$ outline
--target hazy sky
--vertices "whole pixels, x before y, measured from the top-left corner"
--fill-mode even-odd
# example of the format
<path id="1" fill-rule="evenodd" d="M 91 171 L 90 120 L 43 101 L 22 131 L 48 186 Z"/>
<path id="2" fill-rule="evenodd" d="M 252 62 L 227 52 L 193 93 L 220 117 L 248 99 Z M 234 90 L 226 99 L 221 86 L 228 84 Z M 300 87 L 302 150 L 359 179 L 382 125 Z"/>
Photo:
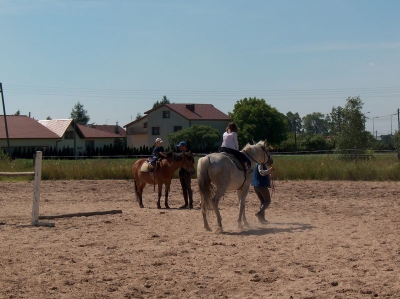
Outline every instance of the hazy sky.
<path id="1" fill-rule="evenodd" d="M 54 118 L 69 118 L 73 107 L 79 100 L 88 112 L 91 122 L 98 124 L 119 124 L 123 126 L 135 119 L 137 114 L 150 110 L 154 102 L 166 95 L 172 103 L 209 103 L 225 113 L 232 112 L 235 102 L 245 97 L 264 98 L 268 104 L 285 114 L 290 111 L 304 116 L 313 112 L 330 113 L 333 106 L 345 106 L 347 97 L 360 96 L 365 105 L 363 110 L 370 118 L 367 122 L 367 130 L 375 129 L 380 134 L 387 134 L 397 129 L 397 111 L 400 106 L 400 1 L 396 0 L 343 0 L 326 1 L 320 0 L 203 0 L 199 1 L 179 0 L 0 0 L 0 81 L 3 85 L 7 114 L 13 114 L 18 110 L 37 119 Z"/>

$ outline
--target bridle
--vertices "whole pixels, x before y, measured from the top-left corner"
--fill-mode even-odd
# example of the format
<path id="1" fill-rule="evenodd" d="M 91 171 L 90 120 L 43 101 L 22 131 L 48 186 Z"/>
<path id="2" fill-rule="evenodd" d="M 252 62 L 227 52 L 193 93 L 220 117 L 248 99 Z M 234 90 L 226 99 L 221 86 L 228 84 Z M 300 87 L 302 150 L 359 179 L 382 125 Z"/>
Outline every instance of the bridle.
<path id="1" fill-rule="evenodd" d="M 264 164 L 268 163 L 270 155 L 268 151 L 266 149 L 265 145 L 262 145 L 262 149 L 264 153 L 263 157 L 264 159 L 264 161 L 262 163 L 254 159 L 250 154 L 245 151 L 243 152 L 254 162 L 260 164 Z M 266 162 L 265 160 L 266 158 Z"/>

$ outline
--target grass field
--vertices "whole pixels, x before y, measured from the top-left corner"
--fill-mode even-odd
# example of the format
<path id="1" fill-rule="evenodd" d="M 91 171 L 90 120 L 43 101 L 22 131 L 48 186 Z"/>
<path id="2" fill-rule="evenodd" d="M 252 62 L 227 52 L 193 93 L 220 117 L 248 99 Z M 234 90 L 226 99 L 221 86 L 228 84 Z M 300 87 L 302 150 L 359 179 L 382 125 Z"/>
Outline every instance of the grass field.
<path id="1" fill-rule="evenodd" d="M 278 180 L 353 180 L 376 181 L 400 181 L 400 164 L 395 153 L 389 154 L 375 154 L 364 160 L 344 159 L 340 156 L 331 154 L 327 155 L 273 155 L 275 169 L 274 178 Z M 57 160 L 48 160 L 44 159 L 42 163 L 42 180 L 74 180 L 91 179 L 95 180 L 110 179 L 132 179 L 131 169 L 135 159 L 102 159 Z M 34 167 L 33 160 L 22 159 L 9 161 L 10 160 L 0 160 L 0 172 L 20 172 L 33 171 Z M 0 177 L 0 180 L 22 180 L 33 179 L 29 177 L 11 178 Z"/>

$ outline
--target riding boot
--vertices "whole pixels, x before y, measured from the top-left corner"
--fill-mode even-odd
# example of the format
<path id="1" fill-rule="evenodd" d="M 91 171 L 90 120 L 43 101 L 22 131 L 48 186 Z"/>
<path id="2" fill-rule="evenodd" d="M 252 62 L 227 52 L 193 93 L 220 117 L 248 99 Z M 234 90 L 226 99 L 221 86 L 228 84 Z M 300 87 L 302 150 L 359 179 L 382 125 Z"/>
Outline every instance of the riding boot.
<path id="1" fill-rule="evenodd" d="M 188 207 L 188 194 L 187 196 L 186 192 L 184 192 L 184 198 L 185 204 L 182 206 L 178 208 L 180 209 L 187 209 Z"/>
<path id="2" fill-rule="evenodd" d="M 193 193 L 191 189 L 189 192 L 189 204 L 188 208 L 191 209 L 193 209 Z"/>

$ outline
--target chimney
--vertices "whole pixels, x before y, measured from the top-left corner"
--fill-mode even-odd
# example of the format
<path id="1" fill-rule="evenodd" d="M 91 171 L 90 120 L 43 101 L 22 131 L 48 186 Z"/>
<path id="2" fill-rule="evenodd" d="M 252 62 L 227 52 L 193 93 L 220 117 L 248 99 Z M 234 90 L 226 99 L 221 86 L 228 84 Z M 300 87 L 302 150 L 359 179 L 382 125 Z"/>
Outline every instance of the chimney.
<path id="1" fill-rule="evenodd" d="M 186 108 L 193 112 L 195 111 L 195 105 L 193 104 L 188 104 L 187 103 Z"/>

